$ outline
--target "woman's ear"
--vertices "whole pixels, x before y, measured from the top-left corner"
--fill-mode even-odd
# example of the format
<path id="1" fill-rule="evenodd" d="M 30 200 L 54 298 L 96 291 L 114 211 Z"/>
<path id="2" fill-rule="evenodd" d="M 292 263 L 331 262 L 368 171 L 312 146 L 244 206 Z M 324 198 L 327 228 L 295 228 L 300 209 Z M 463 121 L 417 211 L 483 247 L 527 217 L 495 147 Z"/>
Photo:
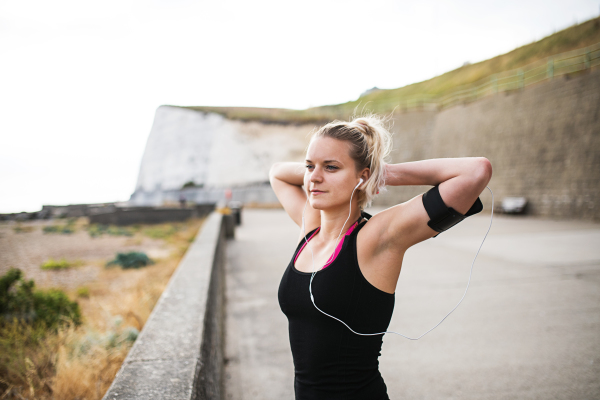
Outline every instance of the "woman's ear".
<path id="1" fill-rule="evenodd" d="M 366 183 L 370 176 L 370 170 L 369 168 L 365 168 L 362 172 L 359 178 L 361 178 L 363 181 L 361 185 L 362 186 Z"/>

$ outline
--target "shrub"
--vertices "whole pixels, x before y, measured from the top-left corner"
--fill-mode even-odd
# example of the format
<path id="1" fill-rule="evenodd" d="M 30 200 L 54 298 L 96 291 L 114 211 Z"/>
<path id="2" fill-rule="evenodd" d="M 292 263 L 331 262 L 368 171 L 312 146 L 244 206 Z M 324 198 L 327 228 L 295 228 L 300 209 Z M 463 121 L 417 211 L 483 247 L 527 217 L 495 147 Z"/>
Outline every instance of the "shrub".
<path id="1" fill-rule="evenodd" d="M 81 322 L 81 315 L 78 303 L 70 301 L 67 295 L 61 289 L 50 289 L 47 291 L 36 290 L 34 293 L 34 307 L 37 321 L 44 323 L 48 327 L 56 327 L 65 320 L 72 321 L 78 326 Z"/>
<path id="2" fill-rule="evenodd" d="M 42 290 L 36 290 L 33 279 L 28 281 L 23 279 L 21 270 L 12 268 L 0 278 L 0 323 L 2 324 L 16 320 L 35 325 L 41 325 L 49 329 L 53 329 L 66 322 L 71 322 L 78 326 L 81 322 L 81 314 L 78 303 L 70 301 L 68 297 L 63 291 L 58 289 Z"/>
<path id="3" fill-rule="evenodd" d="M 112 348 L 120 346 L 124 344 L 129 345 L 137 339 L 139 332 L 136 328 L 132 327 L 128 327 L 121 332 L 113 331 L 107 333 L 105 337 L 105 346 L 108 348 Z"/>
<path id="4" fill-rule="evenodd" d="M 130 346 L 136 340 L 139 335 L 139 331 L 134 327 L 128 326 L 124 328 L 120 328 L 123 321 L 122 316 L 116 316 L 113 321 L 112 325 L 108 331 L 104 333 L 89 330 L 76 345 L 72 350 L 77 354 L 85 354 L 95 347 L 101 347 L 107 349 L 118 347 L 122 345 Z"/>
<path id="5" fill-rule="evenodd" d="M 189 188 L 203 188 L 204 184 L 203 183 L 197 184 L 192 180 L 187 182 L 182 186 L 182 189 Z"/>
<path id="6" fill-rule="evenodd" d="M 21 316 L 21 319 L 33 319 L 33 281 L 26 281 L 22 280 L 22 272 L 17 269 L 11 268 L 4 276 L 0 277 L 0 313 L 4 319 L 8 319 L 13 314 Z M 12 286 L 17 287 L 11 291 Z"/>
<path id="7" fill-rule="evenodd" d="M 105 265 L 109 266 L 116 265 L 120 265 L 123 269 L 140 268 L 154 263 L 145 253 L 139 252 L 131 252 L 127 253 L 117 253 L 116 258 Z"/>

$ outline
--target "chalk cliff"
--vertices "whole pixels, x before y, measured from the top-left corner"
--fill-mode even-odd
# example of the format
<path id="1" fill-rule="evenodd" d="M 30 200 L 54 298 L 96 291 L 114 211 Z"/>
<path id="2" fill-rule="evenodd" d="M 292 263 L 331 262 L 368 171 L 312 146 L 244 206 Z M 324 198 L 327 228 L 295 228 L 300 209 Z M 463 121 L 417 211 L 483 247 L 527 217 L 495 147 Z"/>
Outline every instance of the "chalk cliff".
<path id="1" fill-rule="evenodd" d="M 191 181 L 207 190 L 218 190 L 230 187 L 237 187 L 268 182 L 268 172 L 271 165 L 278 161 L 301 161 L 308 142 L 309 135 L 315 125 L 296 125 L 270 124 L 229 120 L 218 114 L 201 112 L 179 107 L 162 106 L 157 109 L 142 160 L 135 191 L 130 200 L 131 204 L 145 205 L 159 205 L 165 198 L 160 193 L 177 191 L 186 183 Z"/>

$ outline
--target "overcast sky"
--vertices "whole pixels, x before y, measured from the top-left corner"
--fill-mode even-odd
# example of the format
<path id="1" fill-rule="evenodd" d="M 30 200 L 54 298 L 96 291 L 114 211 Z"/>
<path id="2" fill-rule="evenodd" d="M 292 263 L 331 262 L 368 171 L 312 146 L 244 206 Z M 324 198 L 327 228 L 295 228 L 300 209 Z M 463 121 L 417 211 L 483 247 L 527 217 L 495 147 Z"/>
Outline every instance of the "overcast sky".
<path id="1" fill-rule="evenodd" d="M 43 204 L 91 203 L 127 200 L 134 189 L 142 154 L 156 108 L 161 104 L 303 108 L 352 100 L 369 87 L 394 88 L 421 81 L 461 66 L 465 61 L 476 62 L 498 55 L 600 14 L 600 0 L 479 0 L 361 1 L 339 0 L 270 1 L 114 0 L 92 1 L 0 0 L 0 213 L 39 210 Z"/>

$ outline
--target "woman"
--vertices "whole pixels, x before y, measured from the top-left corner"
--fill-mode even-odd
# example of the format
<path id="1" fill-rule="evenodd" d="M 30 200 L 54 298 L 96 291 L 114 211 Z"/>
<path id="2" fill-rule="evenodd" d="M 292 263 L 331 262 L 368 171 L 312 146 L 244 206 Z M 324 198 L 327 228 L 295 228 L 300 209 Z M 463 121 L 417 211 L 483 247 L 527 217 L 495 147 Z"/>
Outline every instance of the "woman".
<path id="1" fill-rule="evenodd" d="M 384 162 L 391 148 L 391 136 L 377 116 L 367 116 L 348 122 L 335 121 L 324 126 L 313 134 L 307 151 L 305 164 L 288 162 L 273 164 L 270 173 L 270 181 L 277 196 L 289 216 L 301 227 L 298 246 L 282 278 L 279 290 L 279 303 L 289 322 L 289 336 L 294 362 L 296 399 L 388 399 L 386 386 L 378 370 L 378 363 L 383 335 L 361 336 L 352 332 L 367 333 L 384 332 L 389 325 L 394 305 L 394 294 L 404 254 L 408 248 L 439 233 L 428 225 L 430 218 L 421 195 L 371 216 L 362 210 L 385 185 L 436 185 L 444 205 L 464 215 L 470 210 L 491 178 L 492 170 L 490 162 L 484 157 L 427 160 L 388 165 Z M 319 271 L 311 282 L 311 271 Z"/>

